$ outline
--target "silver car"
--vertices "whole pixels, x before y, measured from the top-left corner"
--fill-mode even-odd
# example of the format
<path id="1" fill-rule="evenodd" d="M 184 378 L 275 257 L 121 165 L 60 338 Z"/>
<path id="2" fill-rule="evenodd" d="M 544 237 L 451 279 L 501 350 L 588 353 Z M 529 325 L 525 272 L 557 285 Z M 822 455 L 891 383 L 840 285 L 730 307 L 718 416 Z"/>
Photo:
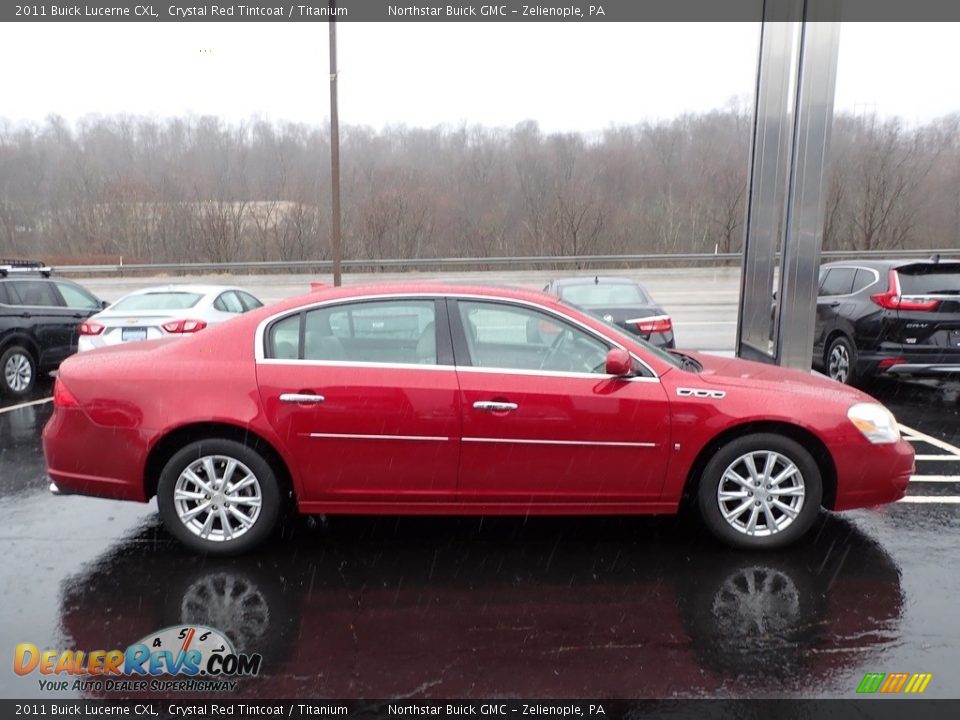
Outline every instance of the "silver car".
<path id="1" fill-rule="evenodd" d="M 165 337 L 175 337 L 200 331 L 209 325 L 223 322 L 255 308 L 262 307 L 263 303 L 248 292 L 238 287 L 215 285 L 169 285 L 139 290 L 124 296 L 103 311 L 92 316 L 79 324 L 78 352 L 105 346 Z"/>

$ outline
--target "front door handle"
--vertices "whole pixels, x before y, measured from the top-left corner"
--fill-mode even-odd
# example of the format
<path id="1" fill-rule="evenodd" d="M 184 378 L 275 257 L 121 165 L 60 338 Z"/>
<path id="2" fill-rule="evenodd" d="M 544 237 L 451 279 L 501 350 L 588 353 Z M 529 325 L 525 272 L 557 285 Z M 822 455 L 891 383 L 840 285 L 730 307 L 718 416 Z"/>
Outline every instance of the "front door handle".
<path id="1" fill-rule="evenodd" d="M 509 412 L 516 411 L 519 406 L 515 403 L 510 402 L 488 401 L 478 401 L 473 404 L 474 409 L 483 411 L 500 412 Z"/>
<path id="2" fill-rule="evenodd" d="M 325 396 L 315 394 L 299 393 L 284 393 L 279 396 L 280 402 L 302 404 L 317 404 L 325 402 Z"/>

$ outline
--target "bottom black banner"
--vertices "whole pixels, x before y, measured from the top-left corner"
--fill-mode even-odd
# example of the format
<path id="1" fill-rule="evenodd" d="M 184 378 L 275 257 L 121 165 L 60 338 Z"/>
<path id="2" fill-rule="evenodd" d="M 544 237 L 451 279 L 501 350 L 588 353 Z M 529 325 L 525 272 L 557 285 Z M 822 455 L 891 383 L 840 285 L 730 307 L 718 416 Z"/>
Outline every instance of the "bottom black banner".
<path id="1" fill-rule="evenodd" d="M 867 718 L 881 720 L 901 720 L 907 712 L 911 720 L 953 720 L 960 716 L 960 700 L 887 699 L 849 700 L 707 700 L 634 701 L 618 700 L 400 700 L 196 701 L 0 700 L 0 718 L 23 717 L 114 717 L 171 719 L 176 718 L 324 718 L 407 718 L 426 717 L 449 718 L 601 718 L 605 720 L 644 718 L 684 719 L 739 718 L 775 718 L 779 720 L 793 720 Z"/>

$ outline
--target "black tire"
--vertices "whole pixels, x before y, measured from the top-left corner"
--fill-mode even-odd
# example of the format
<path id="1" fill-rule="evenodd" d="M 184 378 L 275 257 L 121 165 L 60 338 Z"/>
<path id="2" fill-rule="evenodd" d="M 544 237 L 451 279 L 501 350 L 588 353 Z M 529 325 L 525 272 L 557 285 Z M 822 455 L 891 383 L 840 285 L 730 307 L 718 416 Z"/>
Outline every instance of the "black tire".
<path id="1" fill-rule="evenodd" d="M 822 479 L 817 465 L 810 453 L 796 441 L 775 433 L 758 433 L 737 438 L 720 448 L 708 462 L 700 478 L 698 489 L 698 506 L 705 524 L 714 536 L 734 548 L 764 550 L 784 547 L 796 541 L 808 531 L 818 514 L 822 498 Z M 724 476 L 730 470 L 743 479 L 750 480 L 750 474 L 742 475 L 744 459 L 750 453 L 754 465 L 768 455 L 780 456 L 770 475 L 778 475 L 788 469 L 791 462 L 798 470 L 780 482 L 780 491 L 799 485 L 803 491 L 802 499 L 798 502 L 792 497 L 779 495 L 774 498 L 797 512 L 792 518 L 777 506 L 767 505 L 768 490 L 772 488 L 770 484 L 746 488 Z M 724 500 L 729 505 L 724 505 L 719 498 L 721 487 L 728 491 L 749 493 L 748 497 Z M 745 513 L 757 513 L 754 530 L 757 534 L 748 534 L 750 519 L 743 520 Z M 743 510 L 728 521 L 724 516 L 723 509 L 731 513 L 742 506 Z M 777 530 L 768 534 L 770 523 L 770 517 Z M 763 467 L 757 467 L 762 479 Z M 769 506 L 770 514 L 765 513 Z"/>
<path id="2" fill-rule="evenodd" d="M 856 383 L 858 379 L 856 371 L 857 353 L 856 349 L 852 342 L 844 335 L 838 335 L 831 341 L 824 355 L 824 371 L 827 376 L 843 384 L 852 385 Z"/>
<path id="3" fill-rule="evenodd" d="M 192 550 L 206 554 L 221 556 L 242 554 L 261 544 L 271 535 L 277 524 L 281 503 L 281 497 L 275 473 L 266 460 L 255 450 L 239 442 L 223 439 L 208 439 L 191 443 L 172 456 L 161 473 L 157 491 L 159 514 L 168 532 Z M 217 503 L 221 495 L 207 496 L 185 501 L 195 503 L 192 507 L 180 506 L 188 512 L 209 501 L 208 510 L 201 510 L 188 520 L 181 519 L 174 496 L 179 479 L 186 469 L 202 458 L 219 458 L 213 461 L 215 475 L 225 469 L 226 461 L 232 460 L 244 465 L 254 478 L 254 484 L 234 494 L 234 507 L 248 517 L 253 516 L 253 524 L 232 536 L 224 531 L 222 518 L 227 517 L 228 525 L 234 523 L 235 517 L 226 513 L 229 505 L 223 504 L 223 516 Z M 248 493 L 255 493 L 254 486 L 259 490 L 260 504 L 258 513 L 254 513 Z M 205 523 L 212 514 L 207 538 L 197 533 L 204 529 L 195 527 L 202 519 Z M 194 473 L 204 482 L 209 481 L 205 471 Z M 201 495 L 205 492 L 186 480 L 196 493 Z"/>
<path id="4" fill-rule="evenodd" d="M 27 396 L 33 389 L 36 383 L 37 373 L 37 366 L 36 361 L 30 351 L 19 345 L 13 345 L 6 349 L 0 356 L 0 389 L 4 395 L 14 398 L 21 398 Z"/>

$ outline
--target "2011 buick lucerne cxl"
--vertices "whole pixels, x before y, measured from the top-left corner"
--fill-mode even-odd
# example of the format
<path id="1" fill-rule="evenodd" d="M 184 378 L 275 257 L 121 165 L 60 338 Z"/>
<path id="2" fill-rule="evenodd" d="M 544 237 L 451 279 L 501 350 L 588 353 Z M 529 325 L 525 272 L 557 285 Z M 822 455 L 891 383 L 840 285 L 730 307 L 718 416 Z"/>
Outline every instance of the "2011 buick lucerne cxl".
<path id="1" fill-rule="evenodd" d="M 52 491 L 146 502 L 154 495 L 168 531 L 196 551 L 220 554 L 243 553 L 267 539 L 290 508 L 305 514 L 674 514 L 687 502 L 698 507 L 705 524 L 719 539 L 735 547 L 767 549 L 787 545 L 808 530 L 821 507 L 843 510 L 892 502 L 904 496 L 915 456 L 888 410 L 861 392 L 820 376 L 731 358 L 662 351 L 542 292 L 445 285 L 381 285 L 326 289 L 256 310 L 182 341 L 155 340 L 99 349 L 70 358 L 62 365 L 55 385 L 53 414 L 43 433 Z"/>

